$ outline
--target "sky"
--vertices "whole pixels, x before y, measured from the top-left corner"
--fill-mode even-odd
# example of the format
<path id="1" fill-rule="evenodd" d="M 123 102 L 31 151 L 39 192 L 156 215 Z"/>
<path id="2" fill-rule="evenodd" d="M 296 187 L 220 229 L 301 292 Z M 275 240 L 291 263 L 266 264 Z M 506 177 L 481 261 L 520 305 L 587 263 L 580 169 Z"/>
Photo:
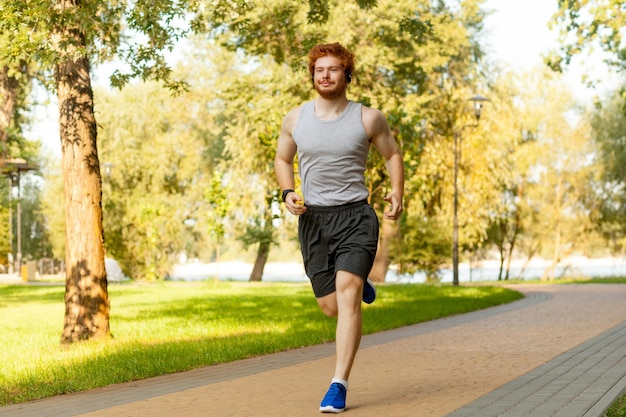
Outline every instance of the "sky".
<path id="1" fill-rule="evenodd" d="M 514 70 L 531 70 L 543 63 L 543 55 L 558 49 L 558 31 L 548 29 L 548 23 L 557 11 L 558 7 L 558 0 L 487 0 L 484 5 L 484 9 L 493 12 L 486 20 L 485 28 L 486 32 L 486 46 L 500 62 Z M 584 103 L 590 103 L 593 97 L 614 90 L 619 78 L 616 74 L 611 74 L 602 60 L 602 52 L 597 52 L 591 55 L 584 53 L 574 57 L 569 66 L 564 69 L 563 80 L 570 86 L 575 98 Z M 595 90 L 586 87 L 581 81 L 585 73 L 593 79 L 600 81 Z"/>
<path id="2" fill-rule="evenodd" d="M 513 70 L 530 70 L 543 62 L 542 55 L 557 47 L 557 33 L 548 29 L 548 22 L 557 9 L 557 0 L 487 0 L 484 5 L 485 10 L 492 11 L 485 22 L 485 46 L 496 59 Z M 60 142 L 58 138 L 58 129 L 56 109 L 52 106 L 42 107 L 35 112 L 38 120 L 34 130 L 28 135 L 33 139 L 43 141 L 44 149 L 51 152 L 55 155 L 60 155 Z M 582 65 L 579 59 L 575 59 L 573 67 L 567 71 L 565 78 L 575 92 L 576 96 L 583 100 L 589 99 L 594 93 L 582 86 L 580 80 L 584 69 L 589 70 L 590 64 Z M 594 64 L 601 71 L 605 68 L 600 64 Z"/>
<path id="3" fill-rule="evenodd" d="M 515 69 L 524 69 L 528 70 L 542 62 L 541 54 L 547 52 L 557 45 L 557 33 L 549 30 L 547 24 L 551 17 L 557 11 L 557 0 L 487 0 L 484 5 L 484 9 L 493 12 L 487 18 L 485 26 L 487 47 L 494 52 L 498 59 Z"/>

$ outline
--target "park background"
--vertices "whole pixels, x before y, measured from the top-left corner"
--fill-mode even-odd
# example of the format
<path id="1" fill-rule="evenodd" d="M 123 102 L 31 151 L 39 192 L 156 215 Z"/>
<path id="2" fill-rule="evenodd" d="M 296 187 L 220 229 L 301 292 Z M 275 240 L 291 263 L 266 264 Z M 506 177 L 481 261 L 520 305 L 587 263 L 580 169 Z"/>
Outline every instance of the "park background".
<path id="1" fill-rule="evenodd" d="M 597 9 L 607 8 L 602 36 L 577 39 L 567 25 L 567 8 L 554 1 L 509 2 L 491 1 L 401 3 L 362 8 L 352 3 L 336 7 L 327 22 L 321 22 L 316 36 L 340 41 L 355 49 L 359 58 L 355 85 L 350 87 L 350 97 L 385 111 L 404 151 L 407 170 L 406 214 L 398 226 L 383 223 L 383 241 L 375 276 L 380 281 L 451 281 L 454 142 L 459 139 L 459 243 L 461 251 L 461 281 L 530 278 L 552 279 L 566 274 L 585 276 L 624 275 L 622 128 L 624 124 L 621 44 L 606 42 L 611 28 L 607 14 L 623 15 L 622 2 L 592 2 L 582 15 L 592 19 Z M 216 17 L 210 30 L 175 41 L 164 55 L 176 78 L 188 83 L 188 89 L 178 95 L 158 82 L 126 80 L 122 89 L 111 87 L 111 76 L 129 67 L 121 57 L 94 63 L 93 78 L 106 250 L 116 269 L 111 280 L 207 279 L 305 280 L 295 237 L 295 221 L 281 208 L 271 167 L 273 148 L 281 119 L 288 109 L 313 96 L 305 77 L 303 56 L 286 47 L 275 24 L 284 18 L 294 33 L 313 33 L 306 5 L 283 8 L 278 1 L 267 18 L 260 5 L 238 11 L 258 34 L 243 33 L 224 16 Z M 38 265 L 38 276 L 64 272 L 65 236 L 57 96 L 37 82 L 30 85 L 9 133 L 9 158 L 25 158 L 36 170 L 23 173 L 18 190 L 7 181 L 2 192 L 5 242 L 0 254 L 9 271 L 19 242 L 24 265 Z M 380 210 L 386 185 L 379 160 L 372 158 L 367 173 L 374 206 Z M 476 93 L 488 98 L 476 128 L 468 99 Z M 41 259 L 61 260 L 52 271 L 43 271 Z M 21 202 L 20 233 L 15 220 L 16 200 Z M 570 55 L 572 44 L 582 51 Z"/>
<path id="2" fill-rule="evenodd" d="M 459 246 L 462 280 L 505 280 L 535 276 L 550 282 L 563 277 L 624 275 L 626 174 L 624 83 L 626 9 L 622 0 L 571 1 L 435 0 L 284 1 L 280 0 L 80 1 L 0 0 L 0 161 L 7 181 L 0 181 L 0 264 L 12 279 L 42 280 L 42 285 L 2 285 L 4 354 L 9 384 L 1 392 L 4 404 L 54 395 L 332 340 L 333 329 L 321 317 L 306 285 L 218 282 L 220 279 L 305 281 L 299 260 L 295 220 L 281 206 L 272 164 L 281 119 L 289 109 L 315 97 L 305 69 L 307 49 L 319 41 L 340 41 L 358 55 L 357 71 L 348 93 L 351 98 L 384 111 L 403 150 L 407 175 L 404 217 L 398 223 L 382 222 L 382 238 L 373 280 L 450 282 L 453 248 Z M 389 285 L 379 296 L 385 301 L 365 309 L 369 333 L 509 301 L 520 295 L 501 286 Z M 373 152 L 366 173 L 372 204 L 380 214 L 388 185 L 383 162 Z M 480 121 L 470 101 L 480 95 Z M 303 308 L 302 325 L 290 323 Z M 235 337 L 215 347 L 225 332 Z M 133 283 L 108 287 L 108 283 L 127 280 Z M 172 358 L 190 358 L 191 363 L 175 363 Z M 204 282 L 163 282 L 169 278 Z M 284 329 L 298 329 L 301 340 Z M 60 318 L 65 315 L 59 345 Z M 98 369 L 104 378 L 93 383 Z M 49 279 L 65 285 L 47 285 Z"/>

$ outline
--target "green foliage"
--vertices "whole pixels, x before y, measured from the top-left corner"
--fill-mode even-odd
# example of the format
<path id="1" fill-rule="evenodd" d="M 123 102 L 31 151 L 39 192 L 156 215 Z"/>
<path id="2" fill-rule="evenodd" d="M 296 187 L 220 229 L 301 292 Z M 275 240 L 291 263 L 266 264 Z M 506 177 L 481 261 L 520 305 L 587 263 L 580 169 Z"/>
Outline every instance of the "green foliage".
<path id="1" fill-rule="evenodd" d="M 203 181 L 211 182 L 207 164 L 203 159 L 204 152 L 212 145 L 212 139 L 206 134 L 211 125 L 205 126 L 204 109 L 197 105 L 193 111 L 188 96 L 171 97 L 167 91 L 154 84 L 140 84 L 127 87 L 123 93 L 103 95 L 96 105 L 100 112 L 101 159 L 110 166 L 110 173 L 104 176 L 103 191 L 104 220 L 107 250 L 110 256 L 118 260 L 127 275 L 139 279 L 159 279 L 165 277 L 176 257 L 187 249 L 193 254 L 195 241 L 206 234 L 203 213 L 206 205 L 204 199 L 205 188 Z"/>
<path id="2" fill-rule="evenodd" d="M 41 200 L 41 212 L 46 221 L 46 232 L 51 247 L 52 257 L 56 259 L 65 259 L 65 208 L 60 197 L 64 195 L 63 177 L 61 171 L 60 161 L 50 159 L 45 162 L 44 173 L 45 186 L 42 191 Z"/>
<path id="3" fill-rule="evenodd" d="M 97 63 L 117 56 L 126 61 L 112 79 L 116 86 L 128 86 L 122 94 L 97 97 L 101 160 L 114 166 L 103 182 L 107 250 L 122 263 L 127 275 L 138 277 L 162 277 L 179 252 L 206 258 L 226 240 L 242 237 L 247 245 L 274 241 L 273 223 L 279 212 L 272 162 L 281 121 L 287 111 L 314 97 L 306 69 L 306 51 L 318 41 L 340 41 L 357 54 L 357 67 L 348 97 L 384 111 L 403 152 L 406 171 L 406 217 L 402 225 L 402 249 L 391 251 L 395 262 L 408 270 L 423 269 L 431 276 L 449 260 L 452 225 L 453 168 L 453 137 L 459 135 L 462 156 L 459 168 L 459 203 L 460 243 L 465 253 L 488 250 L 495 242 L 506 256 L 540 254 L 557 258 L 596 240 L 593 222 L 602 218 L 604 231 L 619 245 L 623 244 L 623 195 L 610 192 L 622 179 L 620 120 L 617 110 L 597 115 L 596 128 L 605 171 L 588 162 L 593 151 L 583 124 L 572 125 L 572 106 L 565 94 L 542 70 L 519 80 L 507 76 L 485 81 L 486 64 L 480 42 L 483 23 L 482 0 L 454 2 L 371 0 L 336 2 L 313 0 L 306 2 L 220 0 L 209 2 L 138 2 L 129 7 L 114 1 L 95 14 L 96 2 L 88 2 L 78 16 L 88 40 L 85 51 Z M 42 28 L 65 15 L 47 17 L 37 1 L 28 8 L 16 1 L 2 0 L 0 33 L 19 32 L 18 21 L 30 28 Z M 366 173 L 374 207 L 381 209 L 388 185 L 383 159 L 372 151 Z M 25 58 L 27 50 L 48 41 L 47 34 L 35 31 L 30 39 L 20 32 L 6 60 Z M 187 31 L 187 25 L 200 34 L 181 46 L 190 47 L 173 73 L 163 57 Z M 467 98 L 482 91 L 491 98 L 477 129 Z M 165 80 L 165 85 L 184 93 L 174 99 L 152 84 L 127 84 L 134 77 Z M 49 225 L 56 224 L 61 212 L 56 201 L 45 205 Z M 62 233 L 50 237 L 57 253 L 62 253 Z M 584 11 L 576 2 L 561 2 L 561 10 Z M 614 2 L 595 3 L 593 7 L 614 13 Z M 42 63 L 53 58 L 45 47 L 41 52 Z M 284 221 L 293 235 L 293 219 L 286 215 Z M 569 17 L 580 26 L 579 16 Z"/>
<path id="4" fill-rule="evenodd" d="M 624 104 L 624 94 L 619 92 L 614 92 L 605 100 L 597 102 L 594 110 L 591 116 L 591 126 L 593 130 L 593 138 L 598 147 L 599 153 L 598 157 L 601 161 L 604 168 L 604 179 L 608 182 L 608 186 L 612 188 L 623 182 L 626 178 L 626 108 Z"/>
<path id="5" fill-rule="evenodd" d="M 229 190 L 222 177 L 220 171 L 215 171 L 209 183 L 205 189 L 204 197 L 209 206 L 212 210 L 212 215 L 206 217 L 207 227 L 209 235 L 213 235 L 218 246 L 223 239 L 226 232 L 224 224 L 230 210 Z"/>
<path id="6" fill-rule="evenodd" d="M 623 0 L 566 1 L 562 0 L 559 2 L 559 8 L 553 19 L 552 24 L 560 29 L 560 54 L 548 58 L 548 64 L 555 70 L 562 70 L 563 64 L 568 65 L 571 61 L 572 57 L 586 50 L 598 46 L 610 55 L 606 62 L 622 71 L 626 68 L 626 48 L 623 41 L 623 29 L 626 25 L 626 11 Z"/>
<path id="7" fill-rule="evenodd" d="M 441 226 L 436 224 L 434 218 L 416 216 L 410 213 L 402 219 L 402 230 L 401 243 L 393 243 L 391 253 L 400 253 L 394 258 L 401 266 L 401 273 L 414 273 L 417 271 L 421 271 L 425 272 L 427 281 L 431 282 L 435 282 L 439 281 L 439 270 L 449 259 L 449 254 L 451 246 L 451 235 L 448 230 L 442 229 Z"/>
<path id="8" fill-rule="evenodd" d="M 0 63 L 0 150 L 4 156 L 31 160 L 33 154 L 28 151 L 33 149 L 33 145 L 23 137 L 23 130 L 28 127 L 30 123 L 27 110 L 32 103 L 28 97 L 32 90 L 31 85 L 32 69 L 23 62 L 13 63 Z M 3 43 L 7 41 L 7 37 L 0 34 L 0 49 Z"/>
<path id="9" fill-rule="evenodd" d="M 572 98 L 567 93 L 568 89 L 557 81 L 546 78 L 541 83 L 540 89 L 534 92 L 537 99 L 543 101 L 540 114 L 534 113 L 536 125 L 529 130 L 538 132 L 532 144 L 521 148 L 531 162 L 528 168 L 536 173 L 533 177 L 527 176 L 528 182 L 523 201 L 527 213 L 538 213 L 536 217 L 524 215 L 524 227 L 526 231 L 545 243 L 543 255 L 551 258 L 557 261 L 576 250 L 584 250 L 585 240 L 592 228 L 588 214 L 594 203 L 586 198 L 592 195 L 593 175 L 597 170 L 589 156 L 592 152 L 587 125 L 581 121 L 575 123 L 566 113 L 575 109 Z M 546 113 L 550 115 L 548 123 L 545 118 Z"/>
<path id="10" fill-rule="evenodd" d="M 259 220 L 258 219 L 255 223 L 247 226 L 243 235 L 241 235 L 240 239 L 243 243 L 245 248 L 247 248 L 252 245 L 259 244 L 261 245 L 266 244 L 274 244 L 274 233 L 272 227 L 271 222 L 267 222 Z"/>
<path id="11" fill-rule="evenodd" d="M 0 211 L 0 263 L 8 266 L 8 254 L 12 253 L 13 259 L 16 259 L 17 245 L 17 222 L 18 196 L 20 200 L 20 231 L 22 259 L 28 260 L 51 256 L 51 251 L 45 217 L 41 209 L 41 190 L 42 184 L 39 170 L 37 166 L 38 159 L 36 155 L 40 147 L 40 143 L 20 138 L 10 142 L 11 148 L 10 152 L 24 158 L 35 170 L 22 172 L 19 177 L 19 197 L 16 178 L 12 181 L 13 189 L 9 190 L 10 181 L 7 175 L 1 177 L 2 186 L 0 186 L 0 203 L 3 207 Z M 9 225 L 9 210 L 11 214 L 11 222 Z M 9 192 L 12 196 L 10 200 L 8 196 Z"/>
<path id="12" fill-rule="evenodd" d="M 0 346 L 0 355 L 12 360 L 0 362 L 0 406 L 166 374 L 280 351 L 329 342 L 335 338 L 335 322 L 321 315 L 308 284 L 280 284 L 196 283 L 190 284 L 160 283 L 152 285 L 126 285 L 109 287 L 115 313 L 111 315 L 111 327 L 115 329 L 115 339 L 97 343 L 77 344 L 61 349 L 58 344 L 58 318 L 63 314 L 63 286 L 0 286 L 0 325 L 5 343 Z M 484 287 L 449 287 L 414 285 L 388 285 L 379 292 L 382 302 L 364 308 L 364 334 L 372 333 L 509 302 L 520 298 L 521 294 L 504 288 Z"/>
<path id="13" fill-rule="evenodd" d="M 482 55 L 478 37 L 482 24 L 481 1 L 475 0 L 454 4 L 426 1 L 363 1 L 338 3 L 312 0 L 304 7 L 297 3 L 220 0 L 216 2 L 136 2 L 130 7 L 114 2 L 95 13 L 96 2 L 82 4 L 75 21 L 86 36 L 85 48 L 76 53 L 92 57 L 95 63 L 119 56 L 126 63 L 112 76 L 114 86 L 125 86 L 132 77 L 163 80 L 168 87 L 179 91 L 185 85 L 192 87 L 206 80 L 218 87 L 203 96 L 211 108 L 209 123 L 211 139 L 198 147 L 207 156 L 215 143 L 222 143 L 208 167 L 187 160 L 188 180 L 195 184 L 206 182 L 215 168 L 224 173 L 224 184 L 230 189 L 228 197 L 240 203 L 230 214 L 230 233 L 241 236 L 252 225 L 269 225 L 274 215 L 272 205 L 277 191 L 271 163 L 282 118 L 287 111 L 312 97 L 303 57 L 311 46 L 320 41 L 336 40 L 345 44 L 358 55 L 358 71 L 350 89 L 351 98 L 380 109 L 387 115 L 407 158 L 408 189 L 420 189 L 425 178 L 438 178 L 440 163 L 421 163 L 426 148 L 434 145 L 415 127 L 430 119 L 445 143 L 456 126 L 462 122 L 458 108 L 438 105 L 451 92 L 460 98 L 478 80 L 474 68 Z M 196 251 L 203 232 L 182 227 L 185 220 L 197 220 L 199 207 L 210 212 L 200 196 L 202 192 L 180 184 L 181 173 L 173 172 L 173 164 L 182 163 L 169 151 L 156 156 L 151 151 L 164 149 L 151 140 L 144 150 L 148 160 L 160 161 L 148 169 L 140 157 L 132 157 L 137 141 L 164 135 L 176 123 L 171 120 L 153 125 L 143 122 L 146 129 L 119 133 L 114 148 L 126 150 L 129 162 L 117 164 L 123 158 L 109 154 L 108 137 L 113 130 L 100 133 L 104 158 L 116 166 L 105 187 L 105 215 L 108 249 L 115 257 L 128 259 L 132 270 L 143 264 L 153 265 L 145 277 L 163 272 L 178 250 Z M 179 84 L 163 56 L 180 37 L 186 34 L 186 18 L 194 32 L 208 31 L 210 38 L 204 45 L 204 49 L 218 51 L 210 56 L 232 64 L 215 73 L 197 76 L 190 68 L 182 70 Z M 25 12 L 29 17 L 23 21 L 27 27 L 62 27 L 69 16 L 62 14 L 47 16 L 43 9 L 34 6 L 27 10 L 17 3 L 6 1 L 9 18 Z M 374 206 L 380 207 L 387 188 L 383 160 L 373 155 L 368 166 L 368 180 Z M 430 213 L 447 214 L 442 208 L 450 194 L 450 176 L 444 175 L 430 195 L 420 194 L 414 204 L 432 207 Z M 48 47 L 46 35 L 23 43 L 24 48 L 42 47 L 42 62 L 54 62 L 55 49 Z M 172 210 L 178 214 L 166 219 L 167 205 L 181 193 L 197 196 L 195 203 L 188 200 Z M 125 116 L 104 120 L 109 115 L 98 118 L 102 126 L 127 125 Z M 469 239 L 480 239 L 481 220 L 467 235 Z M 182 244 L 162 237 L 173 233 L 183 233 Z M 17 31 L 16 20 L 7 19 L 2 29 Z M 217 226 L 224 223 L 218 214 L 217 222 L 199 222 L 221 232 Z M 130 200 L 124 204 L 114 194 L 116 190 Z M 107 187 L 111 189 L 112 200 L 106 201 Z M 144 257 L 130 255 L 139 251 L 149 253 Z M 265 228 L 262 235 L 266 238 L 271 230 Z M 139 198 L 140 192 L 151 197 Z M 446 224 L 440 218 L 435 224 Z"/>
<path id="14" fill-rule="evenodd" d="M 593 221 L 597 214 L 599 201 L 597 190 L 601 189 L 599 178 L 602 168 L 592 156 L 595 152 L 585 114 L 572 97 L 569 88 L 552 73 L 539 67 L 527 73 L 503 76 L 494 86 L 491 105 L 486 110 L 497 109 L 496 117 L 484 116 L 481 122 L 492 137 L 487 144 L 476 148 L 481 153 L 495 156 L 486 158 L 485 163 L 493 174 L 491 183 L 495 192 L 488 201 L 488 223 L 486 239 L 483 244 L 486 249 L 496 246 L 501 256 L 504 267 L 513 258 L 541 256 L 553 260 L 554 266 L 573 253 L 593 256 L 593 248 L 603 247 Z M 505 268 L 503 278 L 509 276 Z"/>
<path id="15" fill-rule="evenodd" d="M 322 0 L 309 0 L 309 10 L 307 16 L 307 20 L 309 24 L 320 24 L 328 21 L 330 14 L 330 7 L 328 1 Z"/>
<path id="16" fill-rule="evenodd" d="M 52 252 L 46 225 L 46 220 L 41 209 L 42 204 L 41 197 L 41 183 L 33 181 L 34 177 L 30 177 L 30 181 L 22 181 L 21 218 L 21 226 L 22 256 L 24 260 L 37 260 L 43 258 L 52 258 Z"/>
<path id="17" fill-rule="evenodd" d="M 601 167 L 595 189 L 595 194 L 599 200 L 599 204 L 592 214 L 599 224 L 601 231 L 608 241 L 613 253 L 623 253 L 626 247 L 626 192 L 623 185 L 626 178 L 626 127 L 626 115 L 624 108 L 623 95 L 615 93 L 603 103 L 598 103 L 591 117 L 591 126 L 595 143 L 598 150 L 597 159 Z"/>
<path id="18" fill-rule="evenodd" d="M 219 107 L 219 115 L 215 121 L 220 136 L 224 142 L 224 151 L 221 156 L 220 168 L 225 174 L 225 184 L 229 190 L 228 195 L 223 196 L 229 201 L 236 201 L 238 204 L 231 204 L 231 233 L 241 239 L 246 247 L 256 245 L 273 245 L 275 236 L 273 220 L 276 215 L 278 189 L 273 168 L 276 144 L 283 116 L 293 107 L 299 104 L 309 93 L 308 86 L 301 83 L 299 75 L 291 72 L 283 65 L 266 58 L 257 59 L 246 57 L 241 58 L 222 49 L 222 53 L 235 63 L 229 70 L 214 75 L 220 88 L 214 95 Z"/>
<path id="19" fill-rule="evenodd" d="M 92 0 L 82 2 L 69 13 L 67 8 L 41 0 L 25 2 L 18 0 L 1 0 L 0 5 L 0 34 L 11 34 L 11 42 L 3 46 L 1 42 L 3 62 L 12 66 L 20 62 L 37 66 L 40 77 L 51 90 L 55 87 L 49 76 L 59 59 L 61 51 L 74 50 L 75 57 L 89 57 L 92 63 L 106 62 L 117 58 L 126 64 L 115 71 L 111 79 L 111 85 L 121 88 L 133 78 L 161 81 L 172 90 L 179 91 L 185 88 L 185 84 L 172 78 L 172 72 L 165 56 L 187 32 L 185 23 L 186 14 L 194 4 L 185 0 L 177 1 L 135 1 L 130 4 L 122 1 L 103 2 Z M 67 28 L 74 28 L 81 36 L 68 36 Z"/>

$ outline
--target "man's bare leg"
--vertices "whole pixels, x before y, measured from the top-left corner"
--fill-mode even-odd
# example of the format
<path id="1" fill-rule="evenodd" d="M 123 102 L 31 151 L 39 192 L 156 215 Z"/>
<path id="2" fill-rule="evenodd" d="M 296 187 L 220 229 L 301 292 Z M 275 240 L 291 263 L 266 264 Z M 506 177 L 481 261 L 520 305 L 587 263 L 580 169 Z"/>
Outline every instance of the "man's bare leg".
<path id="1" fill-rule="evenodd" d="M 336 360 L 335 377 L 344 380 L 348 380 L 355 357 L 359 347 L 362 333 L 362 322 L 361 303 L 363 290 L 364 280 L 360 277 L 345 271 L 338 271 L 336 279 L 336 285 L 337 289 L 336 293 L 338 312 L 336 334 L 336 352 L 337 356 Z"/>
<path id="2" fill-rule="evenodd" d="M 318 299 L 318 303 L 323 312 L 328 316 L 337 316 L 336 337 L 336 362 L 333 382 L 339 382 L 347 389 L 347 383 L 361 339 L 362 331 L 362 325 L 361 304 L 364 282 L 361 277 L 345 271 L 338 271 L 336 278 L 336 292 Z M 337 409 L 331 408 L 331 412 L 342 412 L 344 408 Z M 320 409 L 324 411 L 324 406 Z"/>

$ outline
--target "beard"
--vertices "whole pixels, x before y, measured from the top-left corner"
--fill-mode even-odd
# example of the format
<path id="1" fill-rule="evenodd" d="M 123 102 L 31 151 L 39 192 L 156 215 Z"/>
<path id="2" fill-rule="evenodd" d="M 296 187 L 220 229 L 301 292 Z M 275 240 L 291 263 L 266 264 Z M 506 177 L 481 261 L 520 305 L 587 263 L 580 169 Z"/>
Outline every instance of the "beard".
<path id="1" fill-rule="evenodd" d="M 343 95 L 346 89 L 347 85 L 346 83 L 336 83 L 336 82 L 327 87 L 320 86 L 317 82 L 314 85 L 315 89 L 320 96 L 325 99 L 333 99 L 339 97 Z"/>

